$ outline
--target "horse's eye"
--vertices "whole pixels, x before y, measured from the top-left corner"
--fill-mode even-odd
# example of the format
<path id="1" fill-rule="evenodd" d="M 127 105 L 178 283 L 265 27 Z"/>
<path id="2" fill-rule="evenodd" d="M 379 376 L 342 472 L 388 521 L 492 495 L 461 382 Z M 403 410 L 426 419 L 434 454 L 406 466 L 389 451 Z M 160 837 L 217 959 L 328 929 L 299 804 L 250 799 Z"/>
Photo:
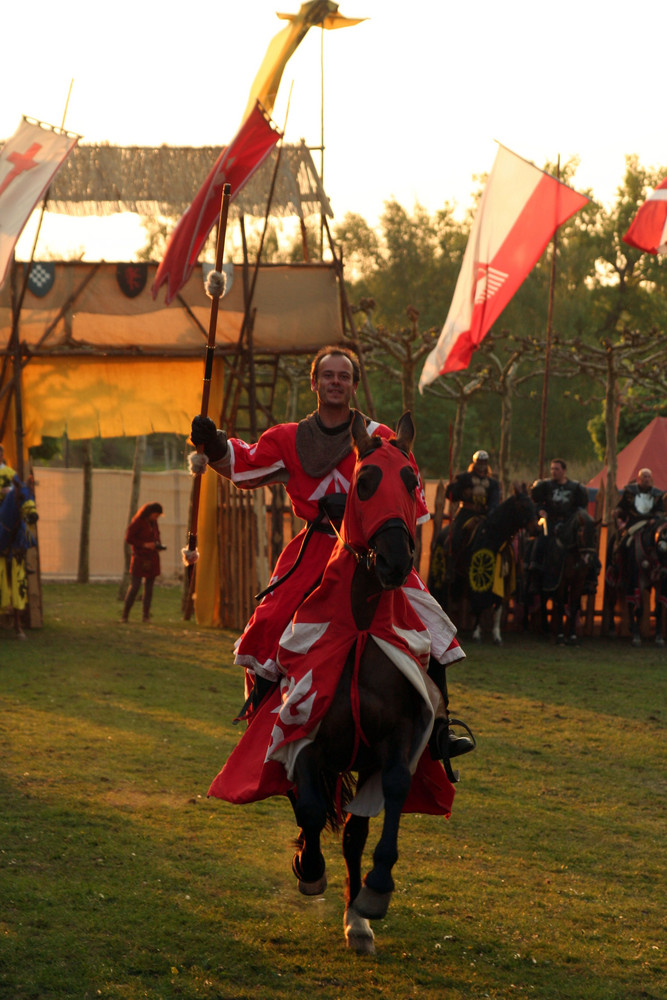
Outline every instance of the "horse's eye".
<path id="1" fill-rule="evenodd" d="M 418 485 L 418 479 L 412 467 L 410 465 L 402 467 L 400 475 L 410 495 L 414 494 Z"/>
<path id="2" fill-rule="evenodd" d="M 361 469 L 357 478 L 356 489 L 358 497 L 362 501 L 367 501 L 374 495 L 378 488 L 382 478 L 382 471 L 379 466 L 368 464 Z"/>

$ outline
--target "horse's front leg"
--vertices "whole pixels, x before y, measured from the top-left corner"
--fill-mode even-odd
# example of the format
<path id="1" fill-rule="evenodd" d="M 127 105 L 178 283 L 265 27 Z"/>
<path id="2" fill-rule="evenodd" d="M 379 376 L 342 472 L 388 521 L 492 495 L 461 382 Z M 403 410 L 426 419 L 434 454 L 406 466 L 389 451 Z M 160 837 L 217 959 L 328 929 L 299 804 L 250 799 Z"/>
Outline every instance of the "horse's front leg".
<path id="1" fill-rule="evenodd" d="M 572 645 L 578 644 L 577 626 L 579 614 L 579 607 L 569 610 L 567 618 L 567 636 L 566 640 L 567 644 Z"/>
<path id="2" fill-rule="evenodd" d="M 384 817 L 381 835 L 373 855 L 373 868 L 366 874 L 362 888 L 354 902 L 355 909 L 369 920 L 385 917 L 394 887 L 392 869 L 398 858 L 398 833 L 401 813 L 410 788 L 411 776 L 408 764 L 408 751 L 409 741 L 396 734 L 396 743 L 389 751 L 389 759 L 382 772 L 382 784 L 384 799 Z"/>
<path id="3" fill-rule="evenodd" d="M 493 643 L 498 646 L 502 646 L 501 624 L 503 609 L 502 602 L 494 608 L 492 623 L 492 635 Z"/>
<path id="4" fill-rule="evenodd" d="M 552 607 L 552 627 L 554 628 L 557 645 L 565 642 L 565 634 L 563 621 L 564 617 L 564 605 L 560 597 L 554 597 Z"/>
<path id="5" fill-rule="evenodd" d="M 326 805 L 318 779 L 319 765 L 311 745 L 303 748 L 296 760 L 295 770 L 296 794 L 292 800 L 296 821 L 301 830 L 297 842 L 298 849 L 293 858 L 292 868 L 297 880 L 299 891 L 305 895 L 319 895 L 325 890 L 327 882 L 324 858 L 321 851 L 320 838 L 326 822 Z"/>
<path id="6" fill-rule="evenodd" d="M 361 860 L 368 835 L 369 825 L 369 818 L 349 813 L 346 819 L 342 838 L 343 852 L 347 874 L 345 893 L 344 929 L 348 946 L 359 953 L 370 954 L 375 953 L 374 935 L 368 920 L 360 914 L 354 905 L 354 901 L 362 889 L 361 872 Z"/>
<path id="7" fill-rule="evenodd" d="M 26 636 L 22 626 L 21 617 L 21 613 L 18 609 L 14 609 L 13 615 L 14 617 L 14 630 L 16 638 L 25 640 Z"/>
<path id="8" fill-rule="evenodd" d="M 643 615 L 643 597 L 641 589 L 640 590 L 638 602 L 629 604 L 629 619 L 631 634 L 631 643 L 633 647 L 641 647 L 641 626 Z"/>
<path id="9" fill-rule="evenodd" d="M 660 647 L 665 646 L 665 640 L 663 634 L 662 622 L 663 612 L 663 607 L 656 588 L 655 607 L 655 644 Z"/>

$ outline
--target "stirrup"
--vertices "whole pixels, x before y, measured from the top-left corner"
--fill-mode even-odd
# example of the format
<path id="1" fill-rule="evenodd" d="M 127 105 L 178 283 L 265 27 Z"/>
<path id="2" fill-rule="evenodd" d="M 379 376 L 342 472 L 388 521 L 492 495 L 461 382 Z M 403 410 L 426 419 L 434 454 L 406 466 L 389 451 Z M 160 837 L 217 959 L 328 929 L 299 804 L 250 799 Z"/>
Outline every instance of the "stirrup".
<path id="1" fill-rule="evenodd" d="M 476 740 L 471 730 L 467 724 L 460 720 L 454 718 L 442 719 L 443 724 L 438 732 L 436 746 L 437 759 L 441 760 L 449 781 L 453 784 L 460 780 L 460 771 L 452 769 L 449 750 L 450 734 L 450 730 L 452 726 L 458 726 L 466 730 L 472 743 L 470 747 L 464 750 L 459 750 L 457 756 L 471 751 L 476 749 Z M 435 757 L 433 751 L 431 756 Z"/>
<path id="2" fill-rule="evenodd" d="M 448 730 L 453 726 L 458 726 L 464 729 L 470 738 L 472 745 L 464 750 L 459 751 L 455 756 L 461 755 L 465 753 L 471 752 L 476 749 L 477 744 L 473 733 L 468 725 L 462 721 L 457 719 L 450 719 L 448 721 Z M 455 736 L 458 734 L 452 734 Z"/>

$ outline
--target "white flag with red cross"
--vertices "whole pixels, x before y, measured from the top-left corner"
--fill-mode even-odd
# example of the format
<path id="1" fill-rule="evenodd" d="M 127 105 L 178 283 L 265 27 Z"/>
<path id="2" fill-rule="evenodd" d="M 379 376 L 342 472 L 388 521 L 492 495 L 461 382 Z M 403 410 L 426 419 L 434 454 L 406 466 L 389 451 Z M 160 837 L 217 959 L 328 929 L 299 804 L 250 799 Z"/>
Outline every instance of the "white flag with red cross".
<path id="1" fill-rule="evenodd" d="M 500 146 L 471 230 L 449 312 L 436 346 L 427 357 L 419 382 L 420 391 L 442 374 L 467 368 L 473 353 L 540 257 L 558 227 L 588 202 L 587 198 L 504 147 Z"/>
<path id="2" fill-rule="evenodd" d="M 24 117 L 17 130 L 0 151 L 0 288 L 6 279 L 15 245 L 34 208 L 46 192 L 54 176 L 78 141 L 80 136 L 32 119 Z"/>

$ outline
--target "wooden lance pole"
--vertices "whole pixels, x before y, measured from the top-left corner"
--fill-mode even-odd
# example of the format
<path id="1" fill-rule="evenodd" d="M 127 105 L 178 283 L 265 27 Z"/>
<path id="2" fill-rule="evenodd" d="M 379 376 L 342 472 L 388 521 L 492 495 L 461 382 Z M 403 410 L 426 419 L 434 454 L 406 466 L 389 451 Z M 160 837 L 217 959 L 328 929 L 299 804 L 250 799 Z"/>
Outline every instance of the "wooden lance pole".
<path id="1" fill-rule="evenodd" d="M 212 295 L 207 346 L 206 351 L 200 414 L 204 417 L 208 416 L 208 411 L 215 346 L 220 295 Z M 184 561 L 188 569 L 190 599 L 194 582 L 197 544 L 198 519 L 201 485 L 201 475 L 197 475 L 194 480 L 192 492 L 190 523 L 187 548 L 183 552 Z M 223 259 L 231 190 L 231 185 L 227 182 L 223 188 L 216 249 L 216 261 L 215 268 L 218 273 L 222 273 Z M 198 445 L 196 450 L 203 452 L 203 445 Z"/>

